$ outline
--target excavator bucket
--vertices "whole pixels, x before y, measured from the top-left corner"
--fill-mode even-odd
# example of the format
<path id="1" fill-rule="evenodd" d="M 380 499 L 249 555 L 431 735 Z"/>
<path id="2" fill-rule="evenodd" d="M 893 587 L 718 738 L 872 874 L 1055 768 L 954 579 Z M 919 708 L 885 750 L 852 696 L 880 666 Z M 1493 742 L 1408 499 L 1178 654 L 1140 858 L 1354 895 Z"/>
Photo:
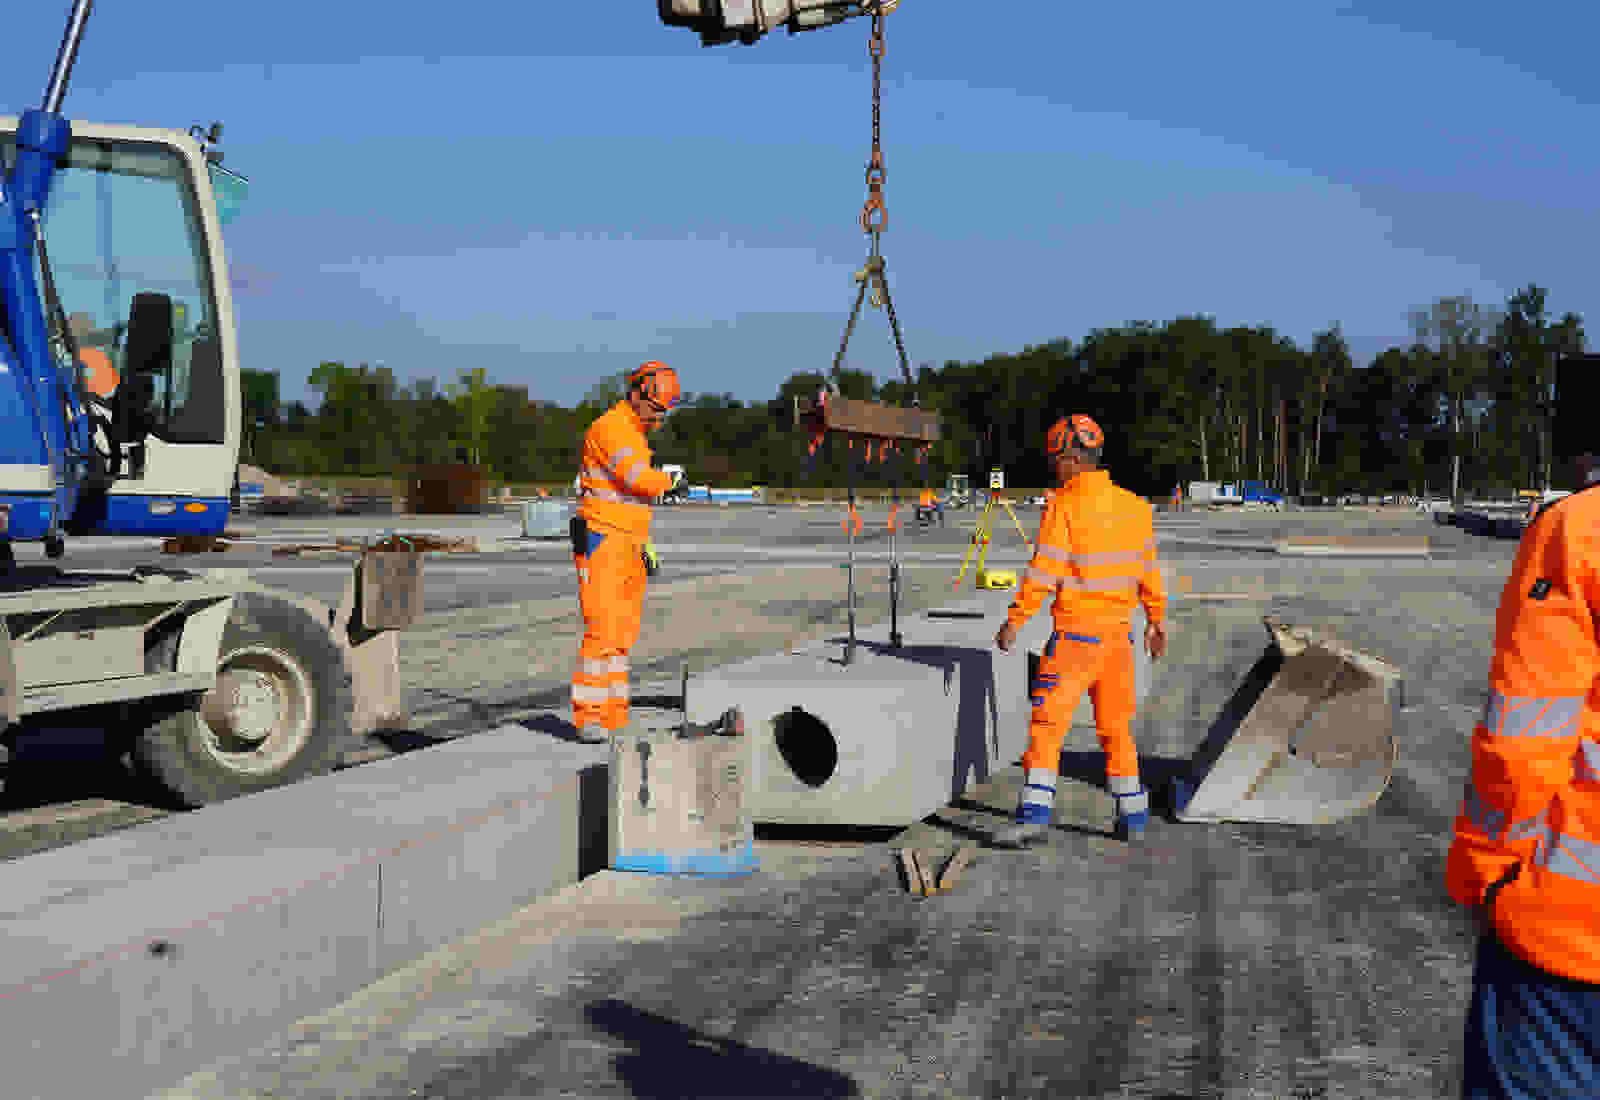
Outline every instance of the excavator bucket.
<path id="1" fill-rule="evenodd" d="M 1269 618 L 1264 620 L 1273 642 L 1217 719 L 1183 775 L 1172 781 L 1171 802 L 1176 820 L 1325 824 L 1351 817 L 1373 806 L 1389 784 L 1396 758 L 1395 728 L 1404 685 L 1397 668 L 1382 659 L 1360 652 L 1317 629 L 1285 625 Z"/>

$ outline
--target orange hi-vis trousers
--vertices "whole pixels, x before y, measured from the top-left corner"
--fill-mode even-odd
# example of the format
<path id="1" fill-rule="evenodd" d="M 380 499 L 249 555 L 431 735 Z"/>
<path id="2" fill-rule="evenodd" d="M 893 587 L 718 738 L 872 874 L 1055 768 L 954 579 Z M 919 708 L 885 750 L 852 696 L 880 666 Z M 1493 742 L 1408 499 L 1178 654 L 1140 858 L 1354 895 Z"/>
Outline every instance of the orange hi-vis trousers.
<path id="1" fill-rule="evenodd" d="M 580 727 L 591 724 L 613 732 L 627 726 L 629 709 L 629 653 L 638 638 L 647 575 L 642 555 L 643 539 L 620 532 L 589 527 L 585 554 L 573 556 L 578 572 L 580 606 L 585 628 L 572 678 L 573 725 Z"/>
<path id="2" fill-rule="evenodd" d="M 1090 626 L 1071 631 L 1056 629 L 1046 644 L 1029 694 L 1032 707 L 1029 745 L 1021 761 L 1026 778 L 1025 803 L 1038 787 L 1038 803 L 1053 808 L 1055 780 L 1059 770 L 1061 748 L 1079 700 L 1087 688 L 1093 705 L 1099 742 L 1106 756 L 1108 786 L 1123 811 L 1147 809 L 1140 784 L 1137 752 L 1131 731 L 1136 701 L 1132 629 L 1127 624 Z"/>

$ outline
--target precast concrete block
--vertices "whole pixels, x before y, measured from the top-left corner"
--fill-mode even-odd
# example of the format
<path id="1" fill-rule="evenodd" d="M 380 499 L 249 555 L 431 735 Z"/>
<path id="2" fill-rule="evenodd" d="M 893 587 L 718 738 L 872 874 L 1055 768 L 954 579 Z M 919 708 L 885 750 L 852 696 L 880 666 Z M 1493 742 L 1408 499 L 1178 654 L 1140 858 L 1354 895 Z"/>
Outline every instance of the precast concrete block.
<path id="1" fill-rule="evenodd" d="M 144 1096 L 220 1058 L 243 1053 L 299 1018 L 326 1010 L 396 967 L 604 864 L 605 754 L 601 747 L 554 741 L 520 726 L 511 726 L 135 827 L 5 864 L 0 902 L 0 1057 L 6 1066 L 6 1097 Z"/>
<path id="2" fill-rule="evenodd" d="M 758 867 L 747 794 L 750 777 L 751 739 L 746 735 L 681 737 L 676 730 L 649 730 L 631 727 L 612 735 L 610 769 L 610 867 L 616 870 L 677 874 L 743 874 Z"/>
<path id="3" fill-rule="evenodd" d="M 903 645 L 890 647 L 887 623 L 859 630 L 852 662 L 844 664 L 842 637 L 726 665 L 690 681 L 686 707 L 691 722 L 709 721 L 731 707 L 742 708 L 751 745 L 750 812 L 756 823 L 906 825 L 959 797 L 972 785 L 987 781 L 994 769 L 1018 760 L 1028 743 L 1030 676 L 1052 629 L 1047 608 L 1025 625 L 1010 653 L 993 645 L 1012 595 L 1001 592 L 961 600 L 902 621 Z M 1151 669 L 1142 645 L 1136 646 L 1136 686 L 1141 699 L 1150 691 Z M 1093 719 L 1086 697 L 1074 720 Z M 1143 614 L 1134 620 L 1135 639 L 1142 639 Z"/>

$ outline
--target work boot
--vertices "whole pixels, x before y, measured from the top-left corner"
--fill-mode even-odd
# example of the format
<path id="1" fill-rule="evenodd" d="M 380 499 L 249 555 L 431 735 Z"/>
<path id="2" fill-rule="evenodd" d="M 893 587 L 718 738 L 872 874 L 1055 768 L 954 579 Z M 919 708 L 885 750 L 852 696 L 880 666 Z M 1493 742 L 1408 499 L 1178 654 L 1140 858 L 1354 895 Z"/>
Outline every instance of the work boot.
<path id="1" fill-rule="evenodd" d="M 594 744 L 606 743 L 609 739 L 609 731 L 603 727 L 595 724 L 585 724 L 578 727 L 576 731 L 577 739 L 583 743 Z"/>
<path id="2" fill-rule="evenodd" d="M 1056 773 L 1043 769 L 1028 769 L 1012 825 L 991 834 L 991 843 L 998 847 L 1019 848 L 1047 839 L 1052 819 L 1055 795 Z"/>
<path id="3" fill-rule="evenodd" d="M 1113 838 L 1129 843 L 1136 843 L 1142 840 L 1144 831 L 1149 821 L 1149 796 L 1137 778 L 1109 777 L 1108 783 L 1117 802 L 1117 815 L 1113 830 Z"/>

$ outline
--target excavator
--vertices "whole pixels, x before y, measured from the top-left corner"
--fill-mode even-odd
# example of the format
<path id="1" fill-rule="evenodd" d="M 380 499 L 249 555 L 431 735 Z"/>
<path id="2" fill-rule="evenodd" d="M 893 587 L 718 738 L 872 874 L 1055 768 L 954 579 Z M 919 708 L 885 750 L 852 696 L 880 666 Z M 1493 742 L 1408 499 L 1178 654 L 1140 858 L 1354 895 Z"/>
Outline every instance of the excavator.
<path id="1" fill-rule="evenodd" d="M 248 179 L 221 166 L 220 126 L 182 131 L 68 121 L 61 109 L 93 0 L 74 0 L 40 107 L 0 121 L 0 732 L 7 744 L 62 728 L 100 728 L 125 745 L 135 768 L 183 807 L 200 806 L 332 768 L 355 736 L 404 722 L 395 631 L 411 624 L 421 608 L 421 556 L 407 551 L 365 553 L 353 568 L 339 608 L 258 586 L 242 571 L 140 567 L 126 572 L 71 571 L 55 565 L 73 540 L 109 536 L 219 536 L 228 523 L 241 434 L 240 371 L 222 227 L 244 199 Z M 46 564 L 20 564 L 13 547 L 41 542 Z"/>

